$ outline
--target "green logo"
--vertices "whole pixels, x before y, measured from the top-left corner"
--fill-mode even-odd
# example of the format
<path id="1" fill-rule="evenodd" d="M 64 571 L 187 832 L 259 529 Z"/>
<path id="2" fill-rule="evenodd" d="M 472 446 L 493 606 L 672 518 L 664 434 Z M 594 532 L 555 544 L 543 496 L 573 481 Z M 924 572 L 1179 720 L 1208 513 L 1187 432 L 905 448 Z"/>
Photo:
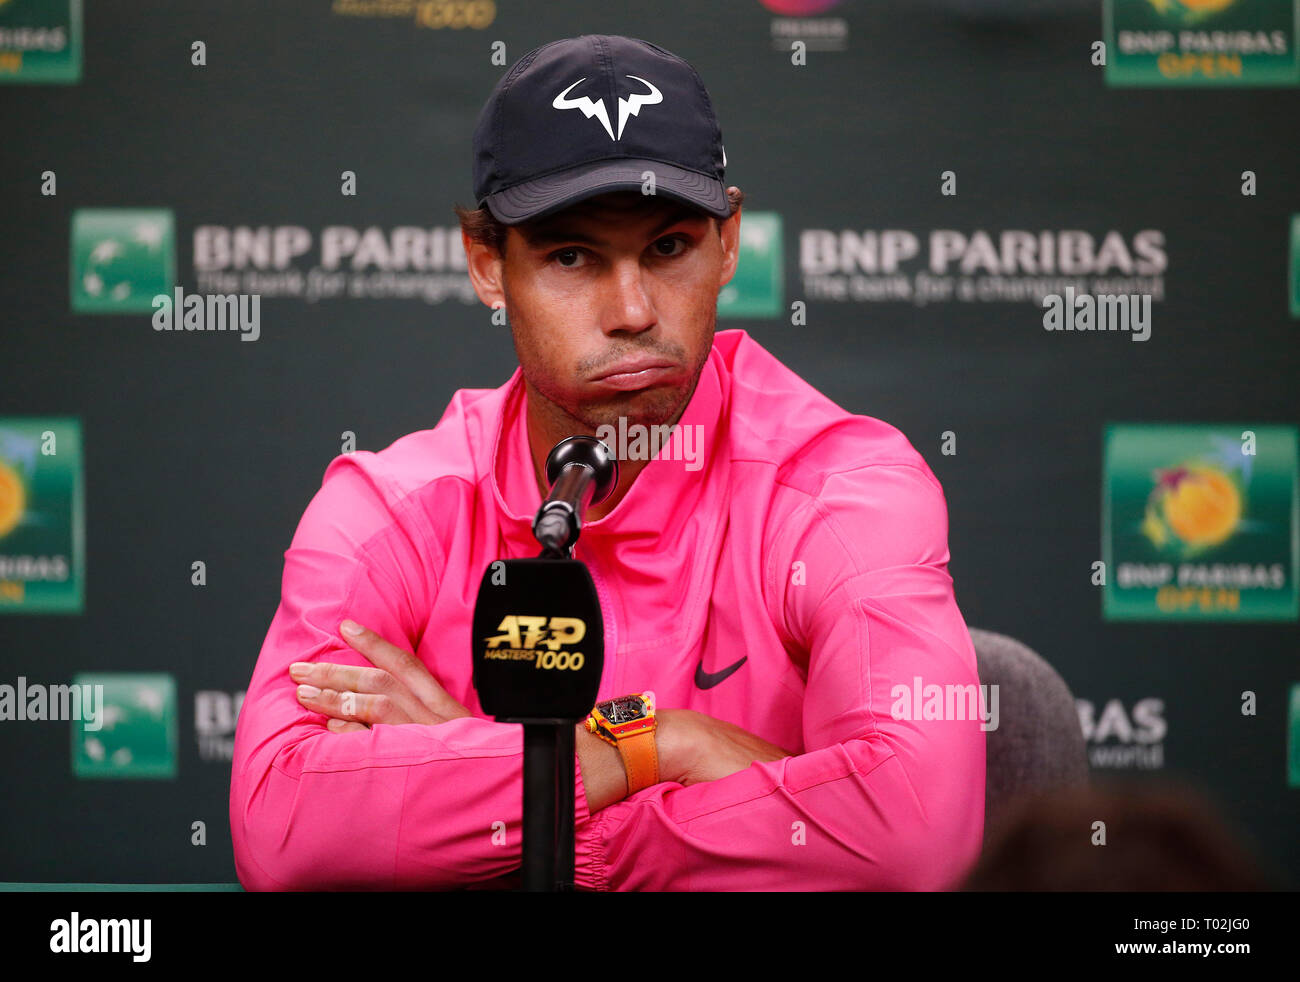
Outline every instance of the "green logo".
<path id="1" fill-rule="evenodd" d="M 718 317 L 773 317 L 782 314 L 784 273 L 782 258 L 783 240 L 781 216 L 774 212 L 743 213 L 741 220 L 738 265 L 732 280 L 719 292 Z"/>
<path id="2" fill-rule="evenodd" d="M 1161 87 L 1290 86 L 1300 84 L 1300 63 L 1297 59 L 1297 29 L 1300 7 L 1292 0 L 1105 0 L 1103 8 L 1103 35 L 1106 45 L 1105 79 L 1108 86 Z"/>
<path id="3" fill-rule="evenodd" d="M 1107 427 L 1104 439 L 1102 556 L 1106 573 L 1102 607 L 1105 620 L 1217 620 L 1258 621 L 1295 620 L 1299 609 L 1296 576 L 1300 547 L 1297 526 L 1297 427 L 1245 424 L 1112 424 Z"/>
<path id="4" fill-rule="evenodd" d="M 0 0 L 0 83 L 74 83 L 80 81 L 81 72 L 82 24 L 81 0 Z"/>
<path id="5" fill-rule="evenodd" d="M 175 681 L 168 674 L 81 673 L 74 677 L 74 685 L 103 685 L 102 729 L 88 732 L 80 722 L 73 725 L 72 763 L 74 775 L 79 778 L 175 778 L 177 770 L 177 723 Z"/>
<path id="6" fill-rule="evenodd" d="M 175 283 L 174 218 L 169 209 L 78 209 L 73 213 L 71 255 L 71 306 L 74 311 L 84 313 L 117 313 L 154 312 L 153 299 L 158 294 L 172 295 Z"/>
<path id="7" fill-rule="evenodd" d="M 84 557 L 83 472 L 80 421 L 72 418 L 0 417 L 0 613 L 81 613 L 83 608 Z"/>

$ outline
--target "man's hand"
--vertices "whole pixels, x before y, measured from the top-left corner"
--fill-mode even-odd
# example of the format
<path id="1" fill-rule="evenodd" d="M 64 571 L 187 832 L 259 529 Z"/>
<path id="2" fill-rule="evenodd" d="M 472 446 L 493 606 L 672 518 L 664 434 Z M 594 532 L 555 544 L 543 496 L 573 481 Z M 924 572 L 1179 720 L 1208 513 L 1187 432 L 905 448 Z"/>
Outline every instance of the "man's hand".
<path id="1" fill-rule="evenodd" d="M 450 696 L 415 656 L 349 620 L 344 620 L 339 632 L 346 642 L 375 666 L 371 668 L 331 663 L 294 662 L 290 667 L 290 675 L 299 685 L 297 695 L 302 706 L 330 717 L 327 727 L 335 733 L 365 729 L 374 724 L 434 724 L 472 715 L 468 709 Z"/>
<path id="2" fill-rule="evenodd" d="M 695 711 L 683 709 L 663 709 L 656 712 L 658 722 L 657 745 L 660 761 L 660 779 L 688 785 L 719 779 L 744 770 L 757 761 L 770 762 L 793 754 L 731 723 Z"/>
<path id="3" fill-rule="evenodd" d="M 756 761 L 774 761 L 792 754 L 735 725 L 692 710 L 680 709 L 657 709 L 656 748 L 659 765 L 659 781 L 688 785 L 719 779 L 744 770 Z M 628 787 L 624 765 L 618 750 L 590 733 L 580 724 L 576 729 L 576 747 L 589 810 L 592 814 L 627 796 Z"/>

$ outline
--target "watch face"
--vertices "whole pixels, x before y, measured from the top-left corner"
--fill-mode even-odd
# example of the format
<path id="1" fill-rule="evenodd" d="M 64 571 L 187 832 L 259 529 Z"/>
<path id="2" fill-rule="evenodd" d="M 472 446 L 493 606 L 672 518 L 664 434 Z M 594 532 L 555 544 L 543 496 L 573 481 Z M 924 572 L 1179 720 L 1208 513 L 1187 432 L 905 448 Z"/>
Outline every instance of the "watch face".
<path id="1" fill-rule="evenodd" d="M 601 706 L 601 710 L 610 724 L 616 725 L 640 719 L 646 716 L 641 698 L 633 696 L 628 696 L 611 700 Z"/>

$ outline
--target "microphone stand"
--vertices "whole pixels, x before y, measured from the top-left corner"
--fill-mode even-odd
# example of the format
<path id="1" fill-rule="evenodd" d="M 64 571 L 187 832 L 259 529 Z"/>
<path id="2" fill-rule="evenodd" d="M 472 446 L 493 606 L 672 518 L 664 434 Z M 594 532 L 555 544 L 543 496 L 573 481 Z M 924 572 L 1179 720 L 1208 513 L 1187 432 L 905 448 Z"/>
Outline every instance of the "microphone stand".
<path id="1" fill-rule="evenodd" d="M 521 871 L 524 892 L 571 892 L 574 888 L 575 845 L 574 810 L 576 727 L 578 719 L 550 718 L 524 720 L 524 757 L 523 829 Z M 534 519 L 533 532 L 542 548 L 538 559 L 570 559 L 581 528 L 581 520 L 590 504 L 605 499 L 618 484 L 617 460 L 605 445 L 593 437 L 579 436 L 560 441 L 547 458 L 547 474 L 553 488 Z"/>

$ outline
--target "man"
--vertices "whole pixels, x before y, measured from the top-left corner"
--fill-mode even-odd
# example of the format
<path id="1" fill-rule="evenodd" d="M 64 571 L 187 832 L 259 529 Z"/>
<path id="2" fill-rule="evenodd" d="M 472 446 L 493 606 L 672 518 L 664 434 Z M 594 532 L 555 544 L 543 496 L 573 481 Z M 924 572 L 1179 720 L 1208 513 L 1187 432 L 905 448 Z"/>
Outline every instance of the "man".
<path id="1" fill-rule="evenodd" d="M 726 156 L 707 92 L 692 67 L 646 41 L 599 35 L 555 41 L 524 56 L 495 88 L 475 128 L 475 191 L 481 211 L 460 212 L 469 273 L 480 300 L 506 312 L 521 367 L 501 389 L 458 391 L 436 428 L 407 435 L 380 453 L 353 452 L 333 460 L 287 551 L 282 598 L 239 715 L 232 774 L 231 823 L 239 879 L 250 889 L 441 888 L 510 885 L 520 864 L 522 728 L 485 718 L 471 683 L 470 626 L 478 584 L 494 559 L 538 554 L 530 523 L 548 490 L 542 465 L 555 442 L 580 432 L 603 437 L 620 455 L 620 481 L 609 499 L 590 509 L 574 554 L 590 567 L 603 609 L 606 655 L 599 696 L 604 711 L 576 730 L 576 886 L 581 889 L 937 889 L 953 885 L 977 856 L 983 828 L 984 738 L 976 712 L 954 720 L 899 709 L 902 687 L 978 684 L 973 649 L 947 574 L 947 511 L 939 483 L 902 433 L 880 421 L 843 412 L 740 331 L 715 332 L 717 295 L 736 272 L 742 193 L 721 183 Z M 607 725 L 630 705 L 641 715 L 656 703 L 655 726 L 623 741 Z M 672 426 L 669 443 L 652 452 L 627 434 L 660 434 Z"/>

